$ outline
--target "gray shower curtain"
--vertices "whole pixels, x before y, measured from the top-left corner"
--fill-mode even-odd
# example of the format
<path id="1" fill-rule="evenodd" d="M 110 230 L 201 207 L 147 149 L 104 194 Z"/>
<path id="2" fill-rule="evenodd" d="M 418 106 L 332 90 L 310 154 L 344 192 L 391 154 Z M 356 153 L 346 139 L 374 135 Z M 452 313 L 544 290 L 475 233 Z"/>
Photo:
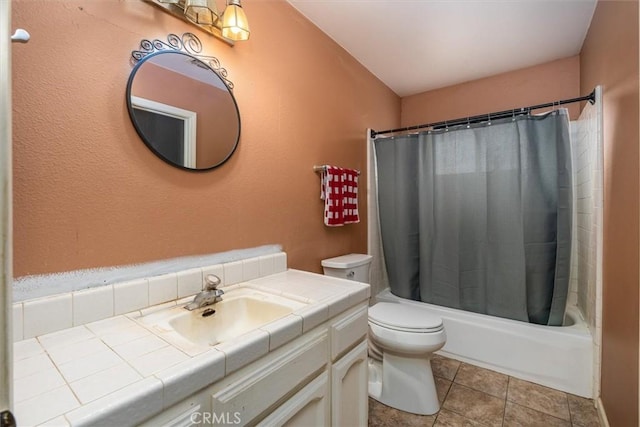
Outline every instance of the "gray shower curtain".
<path id="1" fill-rule="evenodd" d="M 562 325 L 569 283 L 572 203 L 569 125 L 566 110 L 558 110 L 542 116 L 522 116 L 478 124 L 397 137 L 379 138 L 374 141 L 376 157 L 379 209 L 384 255 L 392 292 L 398 296 L 465 310 L 545 325 Z"/>

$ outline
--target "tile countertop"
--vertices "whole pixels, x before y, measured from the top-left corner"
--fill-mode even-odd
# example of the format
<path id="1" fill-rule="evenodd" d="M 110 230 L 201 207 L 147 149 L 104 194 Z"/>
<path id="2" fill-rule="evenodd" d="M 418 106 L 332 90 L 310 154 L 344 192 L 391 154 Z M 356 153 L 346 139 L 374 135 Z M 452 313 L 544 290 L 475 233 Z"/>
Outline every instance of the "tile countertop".
<path id="1" fill-rule="evenodd" d="M 105 425 L 105 419 L 120 426 L 135 424 L 170 407 L 201 389 L 265 355 L 338 314 L 368 299 L 370 295 L 369 285 L 291 269 L 290 270 L 242 283 L 263 291 L 291 297 L 309 303 L 305 307 L 260 328 L 214 346 L 178 346 L 162 338 L 162 334 L 133 320 L 156 309 L 183 303 L 192 297 L 18 342 L 14 346 L 14 412 L 19 426 L 47 425 L 52 426 L 88 426 Z"/>

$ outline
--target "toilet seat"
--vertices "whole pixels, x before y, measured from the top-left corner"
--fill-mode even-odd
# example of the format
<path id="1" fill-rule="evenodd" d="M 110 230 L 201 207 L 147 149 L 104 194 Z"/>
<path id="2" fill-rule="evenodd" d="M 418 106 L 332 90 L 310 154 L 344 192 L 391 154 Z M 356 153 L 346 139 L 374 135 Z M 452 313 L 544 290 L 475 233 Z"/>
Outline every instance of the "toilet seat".
<path id="1" fill-rule="evenodd" d="M 443 323 L 441 318 L 429 314 L 418 308 L 405 304 L 384 302 L 380 302 L 369 308 L 368 316 L 369 322 L 380 327 L 400 332 L 419 333 L 435 333 L 443 330 Z"/>

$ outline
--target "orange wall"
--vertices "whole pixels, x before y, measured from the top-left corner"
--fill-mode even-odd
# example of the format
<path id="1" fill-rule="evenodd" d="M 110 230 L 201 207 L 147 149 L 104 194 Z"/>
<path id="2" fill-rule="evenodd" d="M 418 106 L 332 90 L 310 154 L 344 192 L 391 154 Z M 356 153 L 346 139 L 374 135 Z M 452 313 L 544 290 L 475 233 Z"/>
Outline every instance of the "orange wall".
<path id="1" fill-rule="evenodd" d="M 21 49 L 13 49 L 14 274 L 20 276 L 135 263 L 279 243 L 289 255 L 289 266 L 320 272 L 320 259 L 354 251 L 366 251 L 366 192 L 360 192 L 361 223 L 333 229 L 323 226 L 318 175 L 311 170 L 314 164 L 329 163 L 366 170 L 365 129 L 399 126 L 400 98 L 284 1 L 243 0 L 252 27 L 251 39 L 231 47 L 141 1 L 116 2 L 81 0 L 58 2 L 13 1 L 12 26 L 29 29 L 32 41 Z M 235 155 L 223 166 L 207 173 L 193 173 L 174 168 L 155 156 L 140 140 L 128 116 L 124 92 L 132 66 L 129 56 L 143 38 L 165 38 L 167 33 L 194 31 L 204 43 L 204 53 L 218 57 L 233 83 L 243 125 L 241 140 Z"/>
<path id="2" fill-rule="evenodd" d="M 603 85 L 604 133 L 604 179 L 603 302 L 602 379 L 601 396 L 611 427 L 638 425 L 638 394 L 639 254 L 639 155 L 638 142 L 639 134 L 638 1 L 619 2 L 599 1 L 581 53 L 581 87 L 584 91 L 598 84 Z"/>
<path id="3" fill-rule="evenodd" d="M 581 96 L 580 89 L 580 68 L 579 55 L 531 67 L 426 92 L 402 98 L 402 107 L 401 126 L 408 126 L 488 113 L 539 104 Z M 578 104 L 570 104 L 566 106 L 570 111 L 572 118 L 577 118 L 580 109 Z M 592 89 L 588 89 L 582 95 L 588 95 Z"/>

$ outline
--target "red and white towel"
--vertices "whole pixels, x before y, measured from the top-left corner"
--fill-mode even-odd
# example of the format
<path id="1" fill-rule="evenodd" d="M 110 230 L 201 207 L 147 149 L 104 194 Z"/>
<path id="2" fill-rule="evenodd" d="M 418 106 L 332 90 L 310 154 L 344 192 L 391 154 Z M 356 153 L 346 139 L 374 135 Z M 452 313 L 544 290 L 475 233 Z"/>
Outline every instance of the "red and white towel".
<path id="1" fill-rule="evenodd" d="M 339 226 L 359 222 L 358 207 L 358 178 L 359 172 L 353 169 L 349 169 L 332 166 L 325 166 L 321 174 L 321 199 L 325 200 L 324 211 L 324 224 L 327 226 Z"/>

